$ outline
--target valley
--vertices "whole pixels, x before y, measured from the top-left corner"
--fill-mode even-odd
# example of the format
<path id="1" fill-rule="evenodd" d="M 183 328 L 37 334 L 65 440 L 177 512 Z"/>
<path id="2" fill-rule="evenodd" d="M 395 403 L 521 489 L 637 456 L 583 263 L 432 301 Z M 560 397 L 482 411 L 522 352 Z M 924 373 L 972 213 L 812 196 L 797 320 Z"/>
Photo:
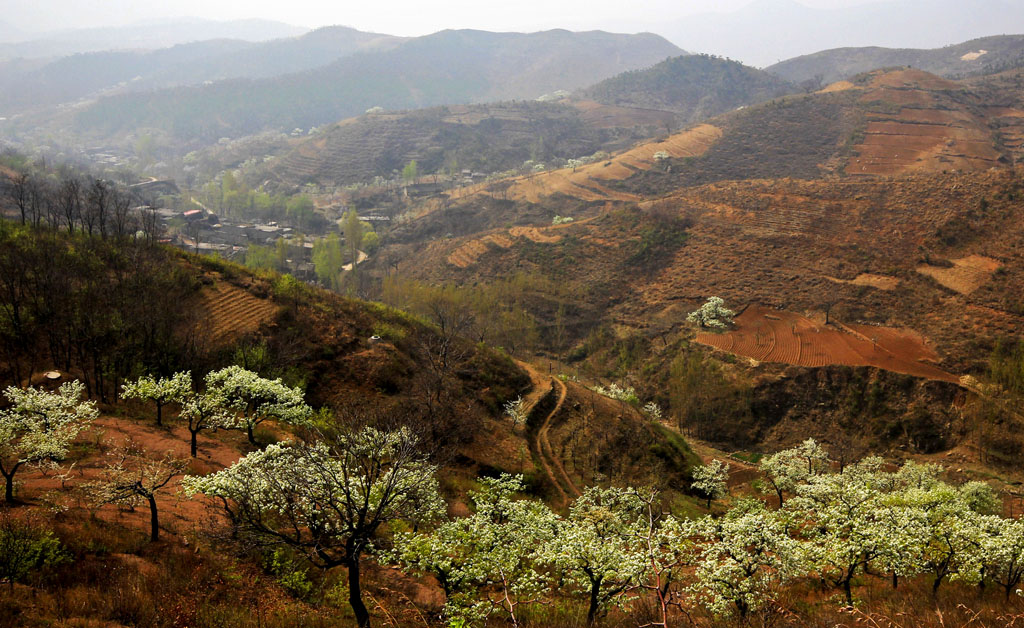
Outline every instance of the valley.
<path id="1" fill-rule="evenodd" d="M 196 24 L 245 35 L 134 49 L 90 49 L 85 31 L 0 44 L 0 52 L 75 49 L 75 55 L 0 57 L 0 399 L 0 475 L 7 491 L 0 512 L 0 625 L 193 627 L 480 626 L 1012 626 L 1024 618 L 1024 492 L 1024 94 L 1024 35 L 990 36 L 934 48 L 837 47 L 756 68 L 651 33 L 551 30 L 524 33 L 455 28 L 424 35 L 390 35 L 334 25 L 313 30 L 275 23 Z M 806 6 L 765 1 L 731 15 L 735 25 L 750 15 L 812 15 Z M 903 1 L 865 9 L 899 17 Z"/>

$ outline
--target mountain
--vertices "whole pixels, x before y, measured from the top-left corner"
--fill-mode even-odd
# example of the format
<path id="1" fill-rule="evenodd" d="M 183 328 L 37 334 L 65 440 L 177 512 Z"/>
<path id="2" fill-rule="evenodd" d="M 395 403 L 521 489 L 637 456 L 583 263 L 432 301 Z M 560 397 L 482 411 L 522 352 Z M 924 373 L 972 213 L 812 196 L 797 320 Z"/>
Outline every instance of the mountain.
<path id="1" fill-rule="evenodd" d="M 831 49 L 787 60 L 769 67 L 765 70 L 793 82 L 811 81 L 829 83 L 875 69 L 900 66 L 910 66 L 943 76 L 952 77 L 974 74 L 986 74 L 1024 65 L 1024 35 L 1003 35 L 972 40 L 960 44 L 933 49 L 897 49 L 877 47 Z"/>
<path id="2" fill-rule="evenodd" d="M 837 47 L 878 46 L 932 48 L 989 35 L 1024 32 L 1024 9 L 1019 1 L 999 0 L 978 0 L 971 2 L 956 0 L 891 0 L 835 9 L 810 8 L 793 0 L 758 0 L 735 12 L 707 14 L 660 22 L 656 30 L 672 41 L 688 49 L 731 57 L 761 68 L 781 60 Z"/>
<path id="3" fill-rule="evenodd" d="M 1014 342 L 1024 328 L 1024 270 L 1020 174 L 1010 165 L 1024 157 L 1024 109 L 1020 108 L 1019 72 L 956 82 L 917 70 L 875 71 L 820 93 L 793 95 L 724 114 L 663 139 L 648 141 L 594 163 L 483 184 L 457 191 L 444 203 L 424 203 L 384 239 L 383 261 L 424 282 L 481 285 L 511 268 L 539 275 L 533 285 L 549 285 L 572 297 L 573 309 L 561 323 L 551 314 L 541 324 L 568 326 L 563 359 L 591 376 L 633 378 L 639 390 L 662 391 L 681 354 L 698 363 L 697 346 L 708 346 L 746 392 L 726 388 L 713 394 L 722 402 L 703 438 L 737 447 L 775 445 L 810 436 L 936 451 L 960 438 L 935 419 L 971 382 L 960 377 L 982 373 L 997 341 Z M 693 331 L 685 317 L 713 294 L 741 313 L 735 330 L 724 333 Z M 863 399 L 872 386 L 888 401 L 870 412 L 848 400 Z"/>
<path id="4" fill-rule="evenodd" d="M 732 111 L 662 139 L 645 142 L 606 160 L 570 169 L 548 171 L 526 179 L 511 181 L 501 189 L 501 197 L 550 206 L 561 195 L 574 196 L 589 202 L 635 202 L 694 186 L 732 180 L 793 178 L 802 179 L 898 175 L 911 173 L 980 172 L 1024 159 L 1024 109 L 1015 107 L 1013 80 L 1001 86 L 990 82 L 976 88 L 913 69 L 868 73 L 816 93 L 793 95 Z M 665 152 L 667 160 L 654 157 Z"/>
<path id="5" fill-rule="evenodd" d="M 623 73 L 577 92 L 574 97 L 610 105 L 653 109 L 676 112 L 683 123 L 687 124 L 743 106 L 781 96 L 794 91 L 796 87 L 773 75 L 732 61 L 705 55 L 688 55 L 668 59 L 650 68 Z"/>
<path id="6" fill-rule="evenodd" d="M 391 50 L 353 55 L 316 70 L 271 79 L 224 81 L 212 85 L 107 97 L 76 115 L 76 127 L 84 133 L 111 135 L 142 127 L 164 129 L 179 139 L 216 139 L 223 136 L 245 135 L 266 128 L 290 130 L 320 125 L 362 113 L 369 108 L 402 109 L 448 104 L 534 98 L 557 90 L 575 90 L 626 70 L 647 66 L 682 52 L 661 37 L 652 34 L 622 35 L 596 31 L 577 33 L 561 30 L 525 34 L 451 30 L 405 41 Z"/>
<path id="7" fill-rule="evenodd" d="M 600 151 L 619 150 L 658 130 L 660 118 L 641 111 L 634 117 L 624 117 L 625 109 L 616 109 L 619 124 L 611 126 L 593 121 L 595 110 L 589 107 L 582 109 L 563 103 L 518 101 L 475 105 L 454 105 L 405 112 L 364 115 L 331 125 L 315 135 L 304 139 L 280 160 L 268 164 L 268 178 L 294 186 L 307 182 L 336 185 L 370 181 L 377 175 L 388 176 L 416 159 L 420 173 L 441 173 L 447 168 L 489 173 L 521 168 L 527 160 L 542 164 L 590 155 Z"/>
<path id="8" fill-rule="evenodd" d="M 362 32 L 346 27 L 334 26 L 322 28 L 300 36 L 255 43 L 234 39 L 215 39 L 184 44 L 154 51 L 107 51 L 71 55 L 42 65 L 37 61 L 13 61 L 0 66 L 0 109 L 10 113 L 68 102 L 104 93 L 150 90 L 234 78 L 263 78 L 314 69 L 360 51 L 381 50 L 400 42 L 401 38 Z"/>
<path id="9" fill-rule="evenodd" d="M 185 43 L 215 39 L 235 39 L 254 42 L 301 35 L 309 29 L 272 21 L 256 19 L 222 21 L 189 18 L 146 22 L 126 26 L 77 29 L 34 34 L 32 38 L 14 43 L 0 44 L 0 59 L 51 57 L 58 57 L 81 53 L 110 50 L 114 41 L 114 47 L 121 50 L 142 49 L 158 49 Z"/>

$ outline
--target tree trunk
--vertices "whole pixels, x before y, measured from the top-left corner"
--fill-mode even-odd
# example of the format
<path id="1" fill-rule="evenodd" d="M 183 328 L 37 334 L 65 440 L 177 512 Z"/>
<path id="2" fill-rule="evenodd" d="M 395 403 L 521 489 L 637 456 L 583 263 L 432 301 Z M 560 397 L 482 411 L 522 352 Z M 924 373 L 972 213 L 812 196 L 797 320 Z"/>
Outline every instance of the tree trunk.
<path id="1" fill-rule="evenodd" d="M 150 495 L 148 498 L 151 514 L 151 542 L 156 542 L 159 538 L 159 533 L 158 514 L 156 501 L 154 495 Z"/>
<path id="2" fill-rule="evenodd" d="M 898 576 L 895 570 L 892 574 L 892 586 L 893 590 L 897 590 L 898 586 Z"/>
<path id="3" fill-rule="evenodd" d="M 190 451 L 192 459 L 193 458 L 197 457 L 197 438 L 198 430 L 194 431 L 190 430 L 191 436 Z"/>
<path id="4" fill-rule="evenodd" d="M 599 596 L 599 592 L 601 580 L 591 582 L 590 598 L 587 617 L 587 626 L 592 627 L 595 625 L 597 616 Z"/>
<path id="5" fill-rule="evenodd" d="M 361 595 L 359 565 L 359 555 L 350 554 L 346 560 L 346 565 L 348 572 L 349 596 L 349 602 L 353 610 L 359 628 L 370 628 L 370 615 L 362 600 Z"/>
<path id="6" fill-rule="evenodd" d="M 257 443 L 254 437 L 254 433 L 253 431 L 254 427 L 252 423 L 248 423 L 246 428 L 247 430 L 247 435 L 249 443 L 254 446 L 257 446 Z"/>
<path id="7" fill-rule="evenodd" d="M 162 426 L 162 404 L 158 402 L 156 405 L 157 410 L 157 414 L 156 421 L 158 426 Z"/>
<path id="8" fill-rule="evenodd" d="M 846 578 L 843 583 L 843 587 L 848 606 L 853 606 L 852 595 L 851 578 Z"/>
<path id="9" fill-rule="evenodd" d="M 14 486 L 13 479 L 17 470 L 21 466 L 22 462 L 16 462 L 9 473 L 4 470 L 0 464 L 0 474 L 5 478 L 5 500 L 6 504 L 11 505 L 15 504 L 14 495 Z"/>

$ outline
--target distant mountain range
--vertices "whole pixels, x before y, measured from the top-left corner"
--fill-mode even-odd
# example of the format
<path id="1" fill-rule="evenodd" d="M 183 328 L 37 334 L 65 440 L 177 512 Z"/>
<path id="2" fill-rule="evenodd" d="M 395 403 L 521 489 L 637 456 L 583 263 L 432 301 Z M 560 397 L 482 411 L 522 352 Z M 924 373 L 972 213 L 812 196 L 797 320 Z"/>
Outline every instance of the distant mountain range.
<path id="1" fill-rule="evenodd" d="M 757 0 L 739 11 L 692 16 L 682 19 L 636 20 L 635 26 L 651 29 L 688 50 L 724 55 L 761 68 L 786 59 L 827 49 L 870 46 L 933 48 L 985 36 L 1024 32 L 1024 3 L 1017 0 L 890 0 L 837 9 L 814 9 L 792 0 Z"/>
<path id="2" fill-rule="evenodd" d="M 385 50 L 402 42 L 402 38 L 361 32 L 347 27 L 334 26 L 322 28 L 300 36 L 255 43 L 234 39 L 215 39 L 179 45 L 154 51 L 111 51 L 77 54 L 46 62 L 27 60 L 0 62 L 0 111 L 11 113 L 42 106 L 54 105 L 106 93 L 148 90 L 236 78 L 265 78 L 322 67 L 356 52 Z"/>
<path id="3" fill-rule="evenodd" d="M 818 77 L 826 84 L 874 69 L 899 66 L 910 66 L 947 77 L 963 76 L 972 74 L 989 73 L 1024 65 L 1024 35 L 1008 35 L 983 38 L 937 49 L 895 49 L 878 47 L 833 49 L 795 58 L 770 66 L 766 70 L 790 81 L 800 82 Z"/>
<path id="4" fill-rule="evenodd" d="M 255 42 L 301 35 L 310 29 L 272 21 L 255 19 L 227 21 L 218 21 L 195 18 L 172 19 L 115 27 L 88 28 L 39 33 L 25 33 L 8 24 L 0 23 L 0 59 L 33 58 L 51 58 L 81 53 L 112 50 L 153 50 L 185 43 L 216 39 L 233 39 Z"/>
<path id="5" fill-rule="evenodd" d="M 535 98 L 559 90 L 575 90 L 627 70 L 645 67 L 684 52 L 661 37 L 653 34 L 623 35 L 596 31 L 579 33 L 557 30 L 526 34 L 459 30 L 449 30 L 397 43 L 384 41 L 384 50 L 359 52 L 314 70 L 266 79 L 222 81 L 207 85 L 119 95 L 103 98 L 76 114 L 76 127 L 84 132 L 110 136 L 142 127 L 163 129 L 176 138 L 194 140 L 242 135 L 268 128 L 285 129 L 308 128 L 355 115 L 376 106 L 391 110 L 427 107 L 435 105 Z"/>

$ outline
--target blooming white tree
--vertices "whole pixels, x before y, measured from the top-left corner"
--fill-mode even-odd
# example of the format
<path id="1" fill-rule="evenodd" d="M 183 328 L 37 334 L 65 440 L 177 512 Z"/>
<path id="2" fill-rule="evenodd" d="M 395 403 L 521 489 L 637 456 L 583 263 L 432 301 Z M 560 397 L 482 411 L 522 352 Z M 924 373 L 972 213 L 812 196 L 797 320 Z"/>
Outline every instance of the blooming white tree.
<path id="1" fill-rule="evenodd" d="M 879 540 L 875 517 L 880 511 L 880 500 L 883 494 L 879 489 L 881 458 L 868 458 L 848 467 L 841 473 L 813 475 L 796 488 L 797 496 L 790 501 L 790 509 L 794 511 L 801 537 L 805 542 L 810 563 L 823 579 L 844 590 L 848 605 L 852 603 L 852 581 L 877 556 Z"/>
<path id="2" fill-rule="evenodd" d="M 658 503 L 657 494 L 652 491 L 640 494 L 643 504 L 641 520 L 633 540 L 634 544 L 647 566 L 639 582 L 630 591 L 652 596 L 658 613 L 658 621 L 651 620 L 649 626 L 668 626 L 670 608 L 682 606 L 682 592 L 673 587 L 679 581 L 682 571 L 692 565 L 696 555 L 693 539 L 694 521 L 681 520 L 663 513 Z"/>
<path id="3" fill-rule="evenodd" d="M 984 558 L 984 574 L 1004 589 L 1007 600 L 1013 591 L 1018 588 L 1024 578 L 1024 522 L 1018 519 L 1006 519 L 998 517 L 989 517 L 981 545 L 981 554 Z"/>
<path id="4" fill-rule="evenodd" d="M 187 396 L 192 392 L 192 383 L 191 372 L 178 372 L 169 378 L 156 378 L 152 376 L 144 376 L 133 382 L 128 382 L 122 386 L 122 398 L 133 398 L 155 402 L 157 412 L 156 419 L 158 425 L 162 425 L 162 408 L 166 405 L 173 403 L 182 403 Z"/>
<path id="5" fill-rule="evenodd" d="M 778 586 L 803 573 L 804 565 L 803 546 L 789 534 L 787 513 L 767 510 L 761 501 L 745 500 L 719 518 L 703 517 L 694 526 L 696 566 L 694 582 L 686 589 L 703 605 L 717 615 L 728 615 L 735 611 L 742 617 L 759 608 L 772 597 Z"/>
<path id="6" fill-rule="evenodd" d="M 66 457 L 69 447 L 83 428 L 99 414 L 94 402 L 81 400 L 85 385 L 77 381 L 63 383 L 57 392 L 49 392 L 42 389 L 9 387 L 3 392 L 11 406 L 0 412 L 0 474 L 5 478 L 5 501 L 11 504 L 14 500 L 14 478 L 17 471 L 25 464 L 62 461 Z"/>
<path id="7" fill-rule="evenodd" d="M 156 495 L 169 484 L 172 479 L 185 471 L 189 461 L 183 458 L 178 458 L 168 451 L 162 458 L 150 458 L 142 447 L 136 443 L 130 441 L 109 454 L 111 458 L 99 479 L 88 484 L 86 488 L 94 503 L 99 505 L 108 504 L 117 504 L 133 508 L 141 502 L 146 502 L 150 510 L 150 540 L 155 543 L 159 538 L 159 522 Z"/>
<path id="8" fill-rule="evenodd" d="M 694 467 L 692 471 L 693 480 L 690 486 L 706 497 L 707 501 L 707 506 L 709 509 L 712 500 L 719 499 L 728 495 L 727 484 L 730 465 L 714 458 L 709 464 Z"/>
<path id="9" fill-rule="evenodd" d="M 733 324 L 733 319 L 735 312 L 725 307 L 725 303 L 723 299 L 716 296 L 712 296 L 697 310 L 691 313 L 687 317 L 687 321 L 699 324 L 701 328 L 708 328 L 723 329 L 728 326 Z"/>
<path id="10" fill-rule="evenodd" d="M 557 516 L 541 502 L 515 498 L 515 494 L 523 490 L 522 477 L 504 474 L 498 478 L 483 478 L 481 491 L 471 491 L 470 498 L 475 511 L 471 516 L 445 522 L 431 535 L 408 533 L 396 536 L 393 558 L 410 569 L 435 575 L 447 594 L 446 615 L 454 621 L 483 622 L 493 613 L 503 613 L 513 625 L 518 626 L 520 606 L 542 601 L 551 587 L 551 571 L 544 568 L 544 549 L 555 537 L 557 530 Z"/>
<path id="11" fill-rule="evenodd" d="M 926 512 L 907 503 L 900 493 L 891 493 L 882 497 L 879 501 L 878 508 L 873 517 L 876 539 L 873 549 L 873 566 L 882 573 L 890 576 L 893 589 L 898 589 L 899 579 L 919 575 L 925 568 L 923 559 L 929 536 L 929 530 Z"/>
<path id="12" fill-rule="evenodd" d="M 521 395 L 515 399 L 507 401 L 503 407 L 505 413 L 511 421 L 513 428 L 525 423 L 528 416 L 526 405 Z"/>
<path id="13" fill-rule="evenodd" d="M 179 417 L 186 422 L 186 426 L 190 433 L 190 454 L 194 459 L 197 455 L 197 436 L 201 431 L 221 427 L 230 427 L 234 425 L 235 418 L 222 396 L 213 391 L 209 391 L 202 393 L 193 393 L 187 396 L 182 402 L 182 409 Z"/>
<path id="14" fill-rule="evenodd" d="M 928 489 L 909 489 L 904 492 L 904 498 L 909 505 L 921 509 L 925 514 L 927 525 L 927 537 L 922 559 L 923 571 L 930 572 L 933 577 L 932 593 L 936 595 L 943 580 L 959 580 L 972 584 L 980 582 L 984 575 L 984 562 L 983 549 L 984 529 L 994 521 L 976 510 L 990 507 L 994 499 L 990 488 L 983 483 L 971 482 L 957 488 L 941 482 Z"/>
<path id="15" fill-rule="evenodd" d="M 765 480 L 778 497 L 780 509 L 784 504 L 784 494 L 793 492 L 796 486 L 811 476 L 827 470 L 829 459 L 827 452 L 813 439 L 808 439 L 796 447 L 787 449 L 765 457 L 760 461 L 759 466 L 765 476 Z"/>
<path id="16" fill-rule="evenodd" d="M 310 444 L 289 442 L 276 444 L 247 455 L 225 470 L 203 477 L 187 476 L 181 483 L 188 494 L 200 493 L 220 498 L 227 513 L 241 535 L 254 544 L 286 545 L 303 552 L 314 564 L 326 569 L 343 564 L 348 570 L 349 600 L 359 626 L 369 626 L 370 618 L 361 594 L 359 561 L 382 526 L 397 519 L 420 523 L 439 517 L 444 508 L 435 476 L 436 469 L 417 450 L 417 439 L 407 428 L 387 432 L 368 427 Z"/>
<path id="17" fill-rule="evenodd" d="M 312 417 L 312 410 L 304 401 L 304 395 L 301 389 L 287 386 L 279 379 L 272 380 L 261 377 L 256 373 L 237 366 L 230 366 L 219 370 L 208 373 L 205 379 L 206 392 L 222 400 L 225 405 L 236 410 L 233 420 L 227 422 L 220 427 L 244 430 L 251 444 L 256 445 L 254 429 L 268 418 L 292 424 L 303 424 Z"/>
<path id="18" fill-rule="evenodd" d="M 556 535 L 544 550 L 546 559 L 562 570 L 568 581 L 585 592 L 589 598 L 587 625 L 593 626 L 599 615 L 612 605 L 623 600 L 623 594 L 641 582 L 648 567 L 646 556 L 635 543 L 637 536 L 644 530 L 647 498 L 653 498 L 652 491 L 640 491 L 627 489 L 590 487 L 571 504 L 568 518 L 558 522 Z"/>

